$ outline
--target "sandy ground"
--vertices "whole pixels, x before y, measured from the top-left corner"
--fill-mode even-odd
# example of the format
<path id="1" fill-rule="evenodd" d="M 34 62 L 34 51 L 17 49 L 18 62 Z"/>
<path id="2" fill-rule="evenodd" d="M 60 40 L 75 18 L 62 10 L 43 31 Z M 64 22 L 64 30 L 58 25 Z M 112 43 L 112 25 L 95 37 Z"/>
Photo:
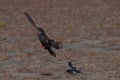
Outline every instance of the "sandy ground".
<path id="1" fill-rule="evenodd" d="M 120 0 L 0 0 L 0 80 L 120 80 L 120 24 Z M 36 35 L 36 31 L 28 21 L 25 16 L 23 12 L 28 12 L 33 18 L 38 26 L 43 28 L 49 36 L 57 41 L 62 41 L 64 46 L 61 50 L 56 50 L 57 56 L 56 58 L 52 57 L 46 50 L 40 48 L 40 43 Z M 75 73 L 72 75 L 67 73 L 66 70 L 71 68 L 66 64 L 70 61 L 83 73 L 79 74 Z"/>

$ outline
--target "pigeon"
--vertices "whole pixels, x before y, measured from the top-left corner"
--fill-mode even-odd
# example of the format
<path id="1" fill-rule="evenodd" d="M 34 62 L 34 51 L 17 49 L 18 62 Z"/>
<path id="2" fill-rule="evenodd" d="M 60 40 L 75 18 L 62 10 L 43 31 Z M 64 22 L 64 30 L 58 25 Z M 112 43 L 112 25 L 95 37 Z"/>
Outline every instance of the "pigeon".
<path id="1" fill-rule="evenodd" d="M 46 34 L 44 30 L 42 28 L 38 27 L 37 26 L 31 17 L 27 12 L 24 12 L 25 15 L 30 22 L 33 26 L 38 32 L 39 41 L 41 42 L 42 46 L 40 47 L 42 47 L 47 50 L 48 50 L 51 55 L 55 57 L 56 57 L 56 53 L 55 53 L 54 49 L 58 49 L 62 48 L 62 42 L 54 41 L 54 40 L 49 38 Z"/>
<path id="2" fill-rule="evenodd" d="M 77 68 L 73 66 L 72 62 L 68 62 L 69 67 L 71 67 L 71 69 L 66 70 L 67 73 L 72 74 L 74 73 L 72 72 L 81 73 L 81 71 L 79 70 L 77 70 Z"/>

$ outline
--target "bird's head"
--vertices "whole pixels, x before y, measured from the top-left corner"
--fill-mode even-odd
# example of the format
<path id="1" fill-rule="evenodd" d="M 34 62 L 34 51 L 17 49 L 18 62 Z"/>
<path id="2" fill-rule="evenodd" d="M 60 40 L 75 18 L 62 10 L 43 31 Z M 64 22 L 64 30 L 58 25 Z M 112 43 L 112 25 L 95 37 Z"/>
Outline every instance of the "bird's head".
<path id="1" fill-rule="evenodd" d="M 41 28 L 36 28 L 38 29 L 38 33 L 45 33 L 43 29 Z"/>

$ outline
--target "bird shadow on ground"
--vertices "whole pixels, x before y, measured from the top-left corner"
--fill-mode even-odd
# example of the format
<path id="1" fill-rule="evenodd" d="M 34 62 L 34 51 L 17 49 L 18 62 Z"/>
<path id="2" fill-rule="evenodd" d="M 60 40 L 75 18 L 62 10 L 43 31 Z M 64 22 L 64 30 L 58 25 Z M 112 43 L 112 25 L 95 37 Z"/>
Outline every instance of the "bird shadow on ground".
<path id="1" fill-rule="evenodd" d="M 70 62 L 69 60 L 68 65 L 68 66 L 71 68 L 66 70 L 66 72 L 69 74 L 73 75 L 74 73 L 83 74 L 85 74 L 83 72 L 76 67 L 75 67 L 71 61 Z"/>

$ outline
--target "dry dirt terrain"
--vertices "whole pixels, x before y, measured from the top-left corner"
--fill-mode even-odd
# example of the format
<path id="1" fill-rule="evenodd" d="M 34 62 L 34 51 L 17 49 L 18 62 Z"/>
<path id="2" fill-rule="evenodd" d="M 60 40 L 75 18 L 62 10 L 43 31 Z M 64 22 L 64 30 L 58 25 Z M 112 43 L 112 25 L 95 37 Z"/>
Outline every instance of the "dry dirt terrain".
<path id="1" fill-rule="evenodd" d="M 0 0 L 0 80 L 120 80 L 120 0 Z M 49 37 L 58 41 L 63 41 L 63 48 L 59 50 L 56 50 L 57 56 L 56 58 L 52 56 L 45 50 L 40 47 L 40 43 L 36 35 L 36 31 L 25 17 L 24 12 L 28 12 L 32 17 L 35 21 L 37 25 L 45 30 Z M 83 73 L 77 74 L 79 73 L 69 74 L 65 71 L 70 68 L 67 63 L 70 61 Z"/>

